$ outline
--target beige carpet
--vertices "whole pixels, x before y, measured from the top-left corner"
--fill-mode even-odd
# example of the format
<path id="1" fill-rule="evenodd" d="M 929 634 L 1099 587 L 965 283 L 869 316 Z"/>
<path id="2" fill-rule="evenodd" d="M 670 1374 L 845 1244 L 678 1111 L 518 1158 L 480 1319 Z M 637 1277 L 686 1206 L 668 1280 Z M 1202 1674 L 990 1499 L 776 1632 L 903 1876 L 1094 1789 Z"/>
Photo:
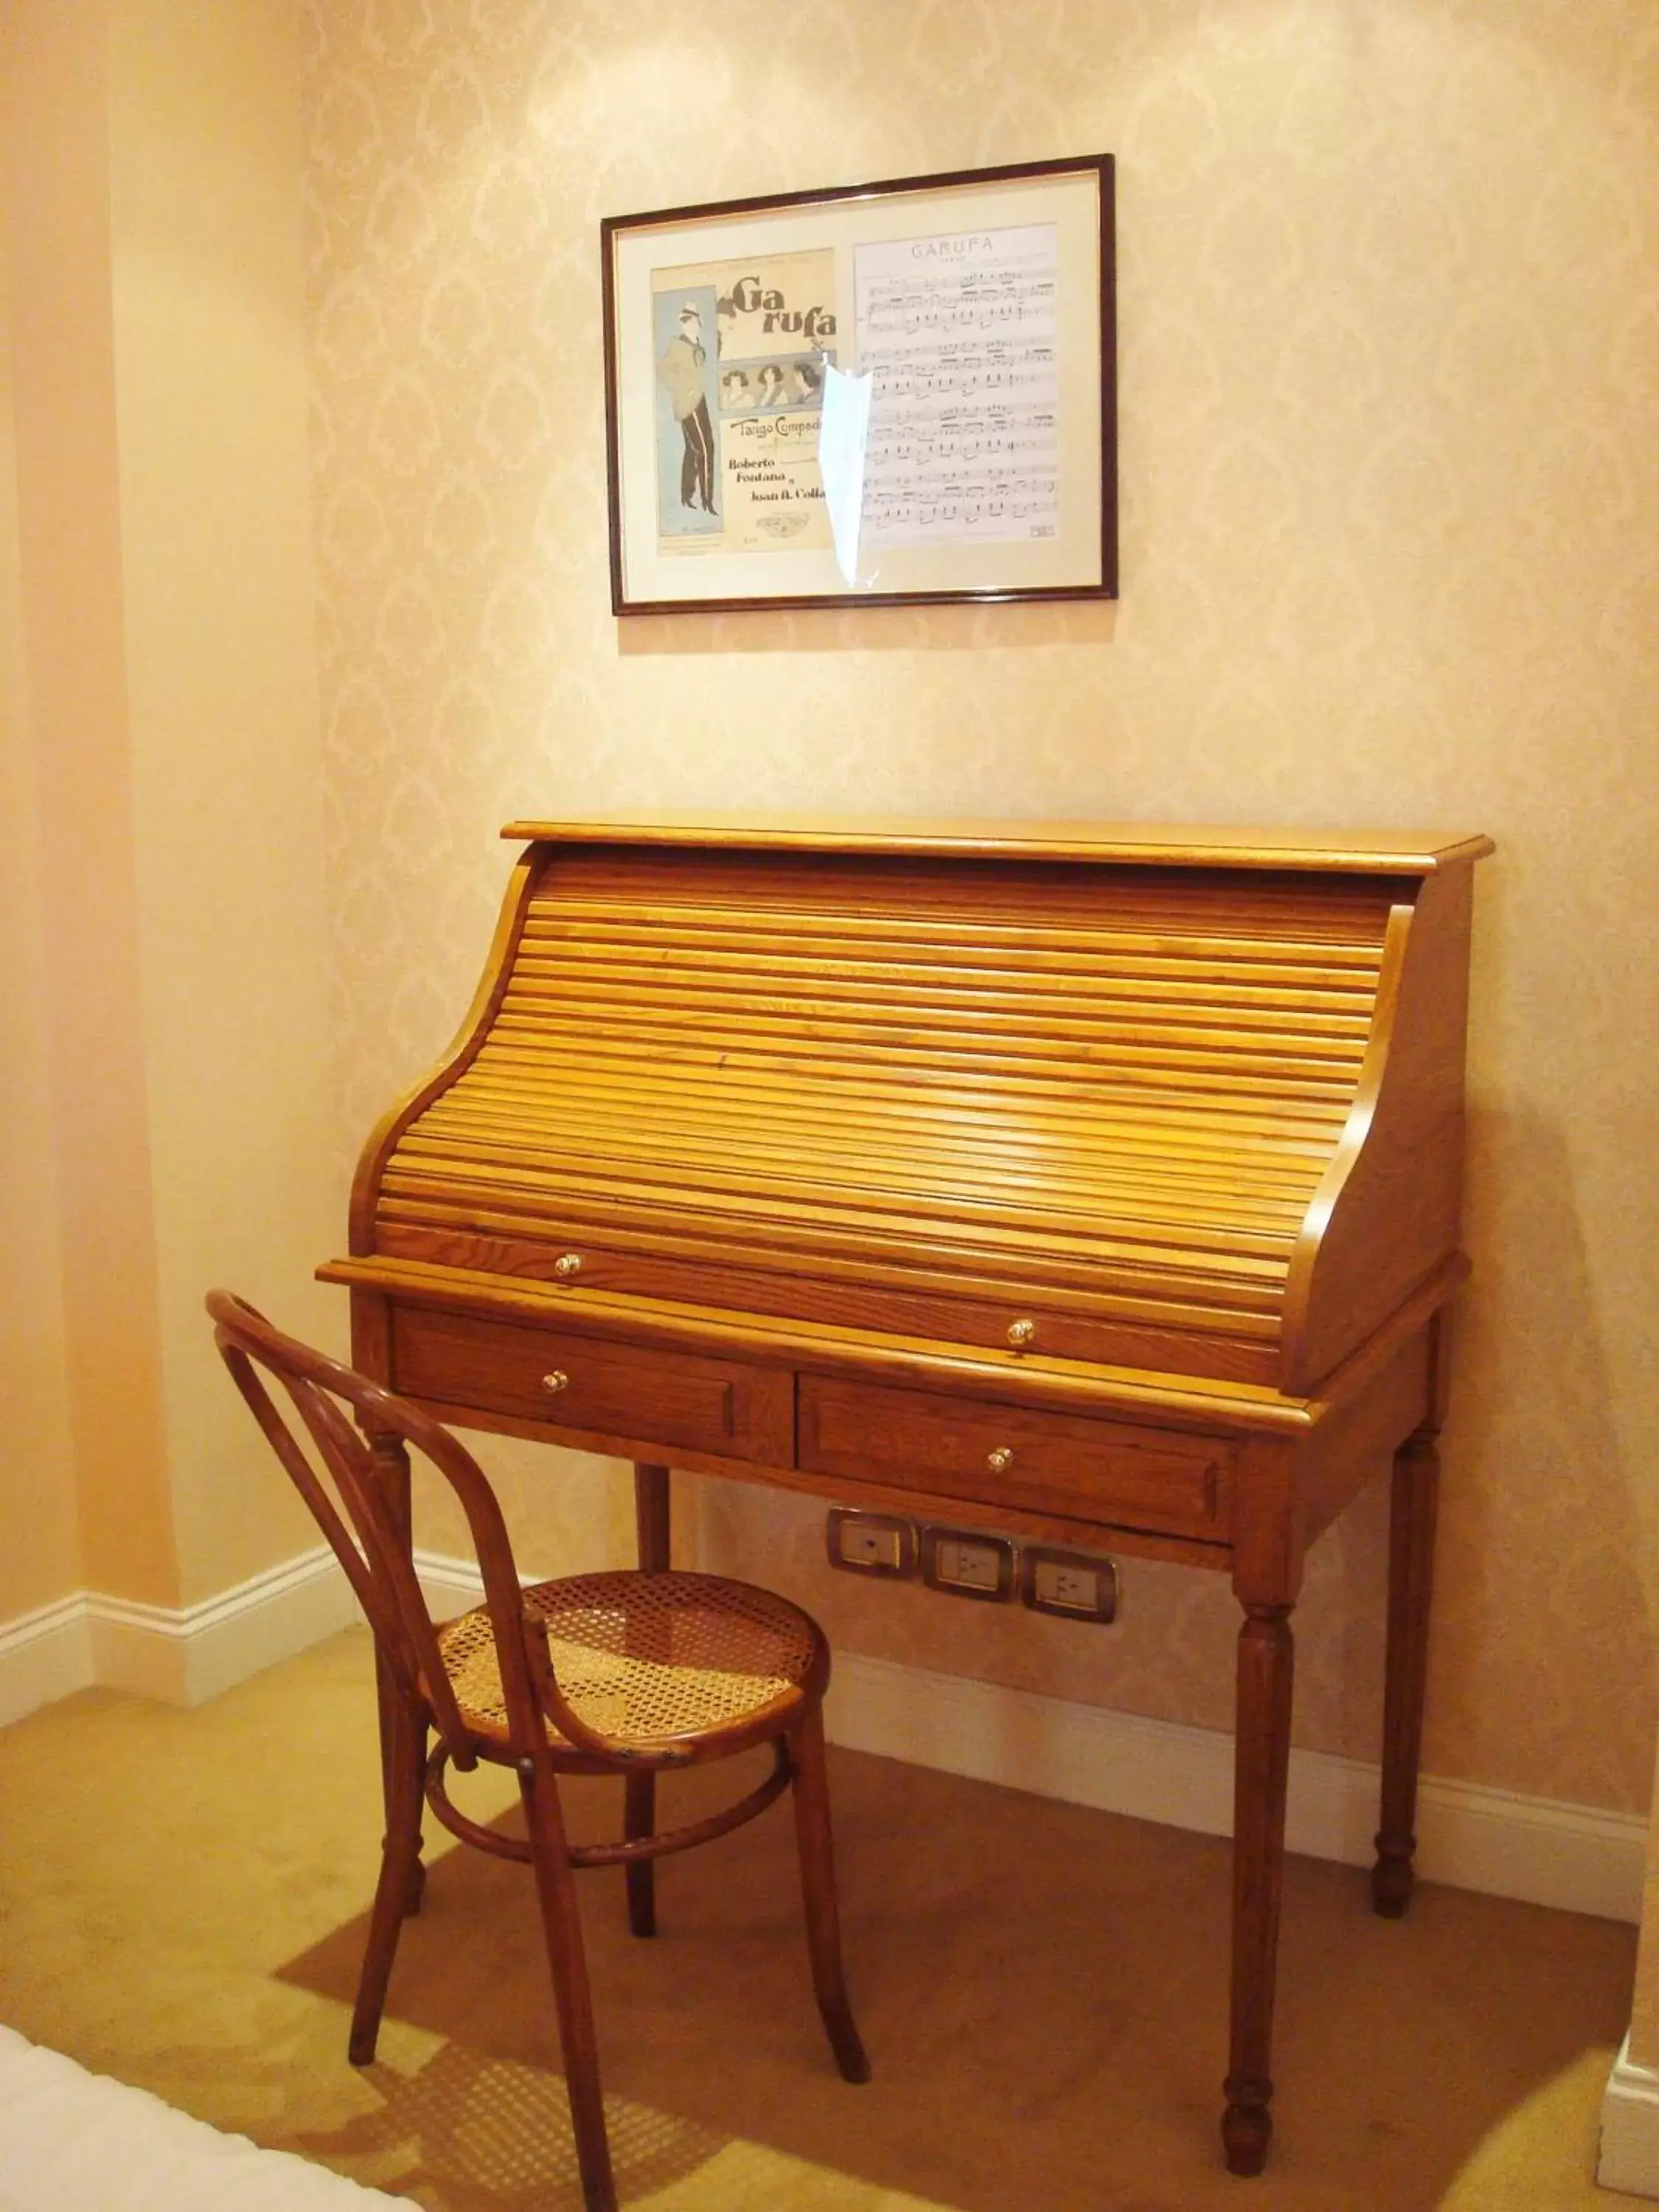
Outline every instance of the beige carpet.
<path id="1" fill-rule="evenodd" d="M 809 1995 L 786 1811 L 660 1869 L 662 1936 L 640 1944 L 626 1935 L 618 1875 L 586 1876 L 583 1891 L 618 2175 L 627 2205 L 662 2212 L 1609 2212 L 1635 2203 L 1590 2184 L 1600 2096 L 1628 2013 L 1634 1934 L 1626 1928 L 1429 1887 L 1403 1925 L 1375 1920 L 1354 1872 L 1293 1859 L 1287 1881 L 1277 2067 L 1279 2132 L 1267 2178 L 1235 2183 L 1221 2169 L 1215 2127 L 1224 2056 L 1225 1844 L 848 1753 L 833 1766 L 849 1975 L 877 2080 L 855 2090 L 835 2075 Z M 0 2018 L 202 2118 L 448 2212 L 579 2212 L 534 1905 L 520 1869 L 456 1850 L 434 1863 L 425 1911 L 405 1931 L 376 2068 L 360 2075 L 345 2063 L 345 2027 L 379 1844 L 368 1649 L 354 1632 L 189 1714 L 89 1692 L 0 1734 Z M 601 1826 L 608 1802 L 590 1790 L 578 1825 Z"/>

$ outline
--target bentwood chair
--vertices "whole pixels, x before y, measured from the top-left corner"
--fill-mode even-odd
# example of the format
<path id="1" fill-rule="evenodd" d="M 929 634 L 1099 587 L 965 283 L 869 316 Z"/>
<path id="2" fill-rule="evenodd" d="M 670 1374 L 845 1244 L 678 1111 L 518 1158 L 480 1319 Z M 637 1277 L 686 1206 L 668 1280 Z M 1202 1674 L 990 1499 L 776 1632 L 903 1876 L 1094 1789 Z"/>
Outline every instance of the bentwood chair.
<path id="1" fill-rule="evenodd" d="M 779 1597 L 742 1582 L 684 1571 L 607 1571 L 521 1587 L 499 1504 L 475 1459 L 436 1419 L 367 1378 L 281 1334 L 240 1299 L 218 1290 L 207 1297 L 220 1352 L 255 1418 L 337 1555 L 374 1630 L 380 1665 L 387 1818 L 381 1865 L 349 2040 L 353 2063 L 372 2061 L 401 1923 L 420 1898 L 421 1800 L 461 1840 L 532 1867 L 549 1960 L 584 2198 L 588 2212 L 615 2212 L 612 2178 L 574 1870 L 619 1863 L 628 1868 L 635 1932 L 653 1932 L 650 1863 L 736 1828 L 792 1787 L 814 1991 L 839 2070 L 848 2081 L 867 2081 L 870 2069 L 844 1991 L 821 1716 L 830 1660 L 823 1634 L 806 1613 Z M 484 1605 L 442 1624 L 433 1621 L 416 1578 L 405 1526 L 381 1471 L 390 1460 L 404 1478 L 411 1445 L 451 1485 L 466 1514 L 484 1584 Z M 681 1828 L 651 1833 L 650 1793 L 657 1773 L 726 1758 L 763 1742 L 773 1746 L 774 1770 L 759 1786 L 723 1810 Z M 623 1777 L 628 1793 L 624 1840 L 592 1846 L 567 1841 L 556 1777 L 568 1772 Z M 524 1805 L 526 1840 L 481 1826 L 453 1805 L 443 1786 L 447 1766 L 470 1771 L 482 1759 L 514 1769 Z M 266 1381 L 276 1383 L 293 1411 L 281 1409 Z"/>

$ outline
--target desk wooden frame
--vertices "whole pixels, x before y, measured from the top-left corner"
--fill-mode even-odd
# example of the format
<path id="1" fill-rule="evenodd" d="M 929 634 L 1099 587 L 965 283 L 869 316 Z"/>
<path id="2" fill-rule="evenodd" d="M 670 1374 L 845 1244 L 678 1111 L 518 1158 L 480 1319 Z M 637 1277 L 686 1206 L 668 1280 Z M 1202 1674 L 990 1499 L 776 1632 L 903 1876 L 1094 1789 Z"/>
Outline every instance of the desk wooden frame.
<path id="1" fill-rule="evenodd" d="M 354 1364 L 451 1422 L 634 1461 L 641 1564 L 667 1563 L 669 1464 L 845 1503 L 1228 1573 L 1243 1613 L 1237 1656 L 1231 2048 L 1221 2132 L 1233 2172 L 1258 2172 L 1272 2132 L 1270 2066 L 1291 1703 L 1294 1612 L 1308 1547 L 1381 1466 L 1393 1460 L 1386 1686 L 1374 1907 L 1397 1917 L 1411 1894 L 1441 1426 L 1447 1382 L 1445 1307 L 1468 1270 L 1455 1243 L 1464 1007 L 1470 863 L 1489 848 L 1485 839 L 1335 841 L 1225 832 L 751 824 L 514 824 L 534 841 L 514 880 L 477 1000 L 448 1055 L 370 1138 L 354 1193 L 352 1255 L 319 1271 L 351 1291 Z M 594 841 L 709 849 L 1024 856 L 1192 867 L 1360 870 L 1402 883 L 1370 1040 L 1344 1134 L 1316 1193 L 1289 1274 L 1278 1385 L 963 1344 L 680 1300 L 561 1277 L 508 1279 L 499 1244 L 458 1235 L 398 1249 L 376 1213 L 387 1162 L 409 1125 L 463 1073 L 496 1019 L 533 884 L 563 849 Z M 1036 1469 L 1024 1489 L 986 1471 L 983 1445 L 1008 1432 L 1030 1440 Z M 873 1439 L 895 1417 L 924 1464 L 895 1467 Z M 568 1409 L 544 1400 L 575 1376 Z M 1365 1298 L 1388 1305 L 1374 1327 Z"/>

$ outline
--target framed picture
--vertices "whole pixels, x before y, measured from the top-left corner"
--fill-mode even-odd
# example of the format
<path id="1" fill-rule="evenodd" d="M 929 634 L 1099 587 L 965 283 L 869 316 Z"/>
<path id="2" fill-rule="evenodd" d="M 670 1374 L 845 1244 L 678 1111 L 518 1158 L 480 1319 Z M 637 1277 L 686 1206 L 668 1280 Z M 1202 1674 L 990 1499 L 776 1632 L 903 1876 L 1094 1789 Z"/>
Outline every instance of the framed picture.
<path id="1" fill-rule="evenodd" d="M 609 218 L 601 224 L 612 606 L 617 614 L 1116 596 L 1113 162 L 1101 155 Z"/>

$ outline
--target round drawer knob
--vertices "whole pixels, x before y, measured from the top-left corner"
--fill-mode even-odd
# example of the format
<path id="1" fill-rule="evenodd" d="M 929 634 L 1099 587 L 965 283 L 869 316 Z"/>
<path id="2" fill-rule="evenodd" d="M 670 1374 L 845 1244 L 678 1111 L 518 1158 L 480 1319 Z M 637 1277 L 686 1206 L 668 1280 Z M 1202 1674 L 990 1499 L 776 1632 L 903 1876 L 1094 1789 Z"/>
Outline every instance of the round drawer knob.
<path id="1" fill-rule="evenodd" d="M 569 1378 L 565 1371 L 555 1370 L 542 1377 L 541 1387 L 544 1392 L 550 1395 L 562 1392 L 568 1387 Z"/>
<path id="2" fill-rule="evenodd" d="M 1008 1471 L 1013 1464 L 1014 1454 L 1010 1448 L 1005 1446 L 994 1449 L 987 1455 L 987 1465 L 989 1471 L 995 1474 L 1002 1474 Z"/>
<path id="3" fill-rule="evenodd" d="M 1012 1347 L 1018 1349 L 1026 1347 L 1035 1340 L 1036 1331 L 1035 1321 L 1023 1317 L 1012 1322 L 1007 1329 L 1007 1340 Z"/>
<path id="4" fill-rule="evenodd" d="M 583 1262 L 580 1254 L 574 1252 L 567 1252 L 559 1255 L 554 1264 L 553 1272 L 556 1277 L 562 1279 L 570 1279 L 580 1272 Z"/>

